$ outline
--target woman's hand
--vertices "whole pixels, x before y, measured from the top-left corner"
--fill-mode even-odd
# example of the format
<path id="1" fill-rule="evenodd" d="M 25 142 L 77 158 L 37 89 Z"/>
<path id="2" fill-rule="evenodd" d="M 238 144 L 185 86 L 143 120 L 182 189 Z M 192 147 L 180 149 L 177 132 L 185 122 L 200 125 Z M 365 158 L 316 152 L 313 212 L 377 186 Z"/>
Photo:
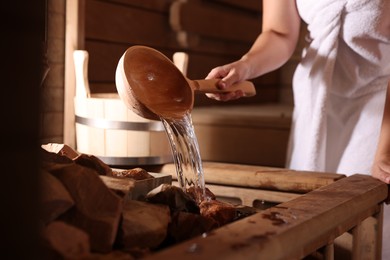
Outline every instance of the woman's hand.
<path id="1" fill-rule="evenodd" d="M 240 60 L 235 62 L 214 68 L 210 72 L 205 79 L 221 79 L 218 83 L 218 89 L 228 90 L 230 86 L 236 83 L 243 81 L 247 79 L 247 75 L 249 75 L 248 70 L 248 65 L 244 61 Z M 244 96 L 243 90 L 232 91 L 232 92 L 214 94 L 216 93 L 209 93 L 205 94 L 210 98 L 220 101 L 226 101 L 238 99 Z"/>
<path id="2" fill-rule="evenodd" d="M 390 185 L 390 81 L 389 81 L 387 89 L 385 104 L 379 140 L 377 148 L 373 165 L 371 171 L 371 175 L 376 178 Z"/>
<path id="3" fill-rule="evenodd" d="M 375 178 L 376 178 L 388 184 L 390 184 L 390 154 L 386 154 L 388 155 L 382 155 L 381 158 L 377 159 L 374 163 L 372 167 L 371 175 Z"/>

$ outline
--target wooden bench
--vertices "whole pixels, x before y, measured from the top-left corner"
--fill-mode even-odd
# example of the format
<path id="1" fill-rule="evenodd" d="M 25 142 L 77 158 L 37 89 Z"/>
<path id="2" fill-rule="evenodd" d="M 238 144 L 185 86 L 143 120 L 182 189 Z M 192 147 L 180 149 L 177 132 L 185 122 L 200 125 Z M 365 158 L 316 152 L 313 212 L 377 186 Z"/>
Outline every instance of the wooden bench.
<path id="1" fill-rule="evenodd" d="M 207 187 L 218 196 L 236 197 L 248 205 L 255 200 L 261 200 L 270 199 L 275 202 L 282 202 L 256 214 L 222 227 L 204 236 L 195 238 L 157 253 L 147 259 L 301 259 L 311 255 L 317 259 L 346 259 L 338 256 L 337 247 L 340 243 L 347 248 L 349 256 L 353 259 L 380 259 L 382 241 L 383 203 L 389 195 L 388 186 L 382 182 L 367 175 L 356 174 L 349 177 L 340 174 L 294 171 L 278 168 L 232 164 L 204 162 L 204 174 Z M 174 165 L 169 164 L 161 167 L 161 172 L 170 173 L 175 177 Z"/>

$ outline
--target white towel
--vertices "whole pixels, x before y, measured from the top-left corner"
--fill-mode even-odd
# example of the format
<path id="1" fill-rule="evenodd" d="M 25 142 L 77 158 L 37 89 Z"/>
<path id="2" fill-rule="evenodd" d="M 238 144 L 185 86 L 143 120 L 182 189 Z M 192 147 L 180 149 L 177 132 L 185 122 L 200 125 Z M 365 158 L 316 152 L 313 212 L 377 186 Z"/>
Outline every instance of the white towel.
<path id="1" fill-rule="evenodd" d="M 384 104 L 386 87 L 390 76 L 390 0 L 297 0 L 297 6 L 303 20 L 308 24 L 309 36 L 309 42 L 303 53 L 302 62 L 298 65 L 293 82 L 295 107 L 294 111 L 287 166 L 292 169 L 337 172 L 349 175 L 356 173 L 362 173 L 369 174 L 378 139 Z"/>
<path id="2" fill-rule="evenodd" d="M 348 175 L 359 173 L 369 174 L 376 149 L 381 125 L 387 83 L 390 79 L 390 0 L 296 0 L 298 9 L 303 20 L 307 23 L 311 39 L 303 54 L 302 61 L 297 68 L 293 81 L 295 109 L 294 110 L 287 166 L 292 169 L 336 172 Z M 382 259 L 390 259 L 390 206 L 385 206 Z"/>

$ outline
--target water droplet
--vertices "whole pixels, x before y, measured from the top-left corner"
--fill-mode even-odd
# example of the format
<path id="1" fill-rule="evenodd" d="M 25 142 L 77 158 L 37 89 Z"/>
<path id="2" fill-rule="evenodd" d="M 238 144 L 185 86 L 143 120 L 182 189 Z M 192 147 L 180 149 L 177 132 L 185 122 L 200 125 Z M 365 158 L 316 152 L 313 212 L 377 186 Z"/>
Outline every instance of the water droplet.
<path id="1" fill-rule="evenodd" d="M 182 102 L 183 102 L 183 98 L 181 97 L 176 97 L 178 98 L 173 98 L 174 101 L 179 103 Z"/>
<path id="2" fill-rule="evenodd" d="M 155 78 L 155 74 L 153 73 L 149 73 L 147 74 L 147 78 L 149 81 L 153 81 Z"/>
<path id="3" fill-rule="evenodd" d="M 195 252 L 199 251 L 200 248 L 198 244 L 194 243 L 192 244 L 187 248 L 187 252 L 191 253 L 195 253 Z"/>

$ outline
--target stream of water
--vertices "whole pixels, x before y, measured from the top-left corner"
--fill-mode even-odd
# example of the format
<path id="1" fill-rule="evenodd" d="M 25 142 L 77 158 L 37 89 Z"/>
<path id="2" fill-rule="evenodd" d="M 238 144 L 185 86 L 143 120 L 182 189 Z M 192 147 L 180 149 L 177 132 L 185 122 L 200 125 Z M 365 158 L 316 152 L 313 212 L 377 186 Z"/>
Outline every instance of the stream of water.
<path id="1" fill-rule="evenodd" d="M 177 178 L 180 186 L 184 192 L 187 192 L 189 188 L 193 187 L 195 191 L 197 202 L 202 202 L 205 198 L 205 185 L 204 176 L 198 142 L 194 130 L 190 113 L 188 111 L 183 118 L 177 119 L 173 119 L 161 118 L 168 136 L 172 152 L 177 174 Z"/>

